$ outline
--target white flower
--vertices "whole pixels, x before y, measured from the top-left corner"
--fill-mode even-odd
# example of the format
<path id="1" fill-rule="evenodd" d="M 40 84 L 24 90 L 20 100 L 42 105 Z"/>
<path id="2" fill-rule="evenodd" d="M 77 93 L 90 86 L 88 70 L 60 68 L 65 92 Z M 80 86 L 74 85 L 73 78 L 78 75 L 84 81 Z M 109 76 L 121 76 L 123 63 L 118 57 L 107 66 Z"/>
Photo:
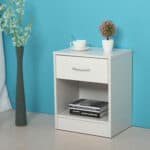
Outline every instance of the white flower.
<path id="1" fill-rule="evenodd" d="M 7 19 L 9 15 L 7 12 L 4 12 L 3 16 L 5 20 L 6 19 Z"/>
<path id="2" fill-rule="evenodd" d="M 22 20 L 22 16 L 24 13 L 24 0 L 11 0 L 11 3 L 9 0 L 7 4 L 0 5 L 0 11 L 2 15 L 1 14 L 0 21 L 0 30 L 2 30 L 6 32 L 10 35 L 12 39 L 13 45 L 19 47 L 19 46 L 23 46 L 25 45 L 27 41 L 30 36 L 30 32 L 31 32 L 32 25 L 31 23 L 26 26 L 23 26 Z"/>
<path id="3" fill-rule="evenodd" d="M 0 6 L 0 11 L 2 11 L 7 7 L 5 6 L 7 5 L 3 4 L 1 5 Z"/>
<path id="4" fill-rule="evenodd" d="M 16 11 L 17 13 L 23 15 L 24 14 L 24 10 L 20 9 L 22 8 L 17 8 Z"/>

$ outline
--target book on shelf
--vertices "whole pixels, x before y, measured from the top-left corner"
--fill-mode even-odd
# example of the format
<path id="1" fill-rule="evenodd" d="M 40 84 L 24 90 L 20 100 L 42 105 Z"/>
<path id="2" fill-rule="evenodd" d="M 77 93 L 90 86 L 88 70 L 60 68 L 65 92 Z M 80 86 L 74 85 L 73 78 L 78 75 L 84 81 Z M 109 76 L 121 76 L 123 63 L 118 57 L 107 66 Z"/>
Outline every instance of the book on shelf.
<path id="1" fill-rule="evenodd" d="M 81 115 L 86 116 L 97 117 L 101 117 L 105 115 L 106 115 L 106 114 L 108 111 L 108 103 L 103 101 L 92 100 L 86 99 L 79 99 L 77 100 L 76 100 L 68 105 L 69 110 L 71 114 Z"/>
<path id="2" fill-rule="evenodd" d="M 78 115 L 83 116 L 94 117 L 101 118 L 107 115 L 109 113 L 106 111 L 104 111 L 100 113 L 91 112 L 83 111 L 78 110 L 70 109 L 70 114 Z"/>
<path id="3" fill-rule="evenodd" d="M 85 107 L 86 108 L 78 107 L 71 107 L 73 106 L 69 107 L 71 106 L 67 107 L 70 109 L 68 110 L 75 110 L 84 111 L 91 112 L 100 113 L 107 110 L 108 108 L 106 106 L 102 108 L 99 110 L 90 109 Z"/>
<path id="4" fill-rule="evenodd" d="M 99 110 L 103 108 L 103 107 L 107 107 L 108 103 L 108 102 L 94 100 L 84 99 L 79 99 L 77 100 L 76 100 L 68 105 L 70 106 L 68 107 L 77 107 L 90 109 Z"/>

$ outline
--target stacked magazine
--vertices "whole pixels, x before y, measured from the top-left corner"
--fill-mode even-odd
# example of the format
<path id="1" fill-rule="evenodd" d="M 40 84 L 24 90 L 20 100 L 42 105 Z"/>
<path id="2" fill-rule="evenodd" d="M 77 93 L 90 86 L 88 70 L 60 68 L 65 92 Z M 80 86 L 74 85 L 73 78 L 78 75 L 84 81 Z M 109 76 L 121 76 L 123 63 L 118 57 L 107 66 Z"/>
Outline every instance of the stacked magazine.
<path id="1" fill-rule="evenodd" d="M 69 110 L 71 114 L 73 114 L 85 116 L 96 117 L 100 118 L 106 115 L 108 111 L 108 102 L 93 100 L 83 99 L 80 99 L 76 100 L 68 105 Z"/>

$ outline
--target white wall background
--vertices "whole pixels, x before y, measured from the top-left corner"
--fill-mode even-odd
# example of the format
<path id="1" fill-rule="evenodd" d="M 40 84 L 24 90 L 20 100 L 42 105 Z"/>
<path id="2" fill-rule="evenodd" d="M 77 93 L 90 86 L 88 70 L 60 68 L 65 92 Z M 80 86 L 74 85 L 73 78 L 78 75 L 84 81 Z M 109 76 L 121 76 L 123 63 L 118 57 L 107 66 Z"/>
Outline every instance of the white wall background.
<path id="1" fill-rule="evenodd" d="M 9 99 L 7 92 L 7 91 L 5 83 L 5 66 L 4 61 L 5 63 L 4 59 L 4 55 L 3 46 L 2 34 L 0 32 L 0 112 L 6 111 L 10 109 L 11 107 Z"/>

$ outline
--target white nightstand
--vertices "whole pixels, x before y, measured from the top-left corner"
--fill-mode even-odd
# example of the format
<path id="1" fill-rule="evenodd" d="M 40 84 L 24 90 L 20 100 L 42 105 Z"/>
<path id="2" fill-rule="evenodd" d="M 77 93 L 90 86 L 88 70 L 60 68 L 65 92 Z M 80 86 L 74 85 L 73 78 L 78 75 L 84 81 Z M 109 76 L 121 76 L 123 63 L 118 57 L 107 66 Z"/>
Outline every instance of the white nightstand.
<path id="1" fill-rule="evenodd" d="M 111 137 L 130 127 L 131 123 L 131 109 L 132 87 L 132 53 L 130 50 L 120 49 L 114 50 L 110 56 L 104 55 L 101 49 L 97 48 L 90 48 L 90 50 L 83 52 L 78 52 L 67 49 L 59 51 L 54 52 L 54 83 L 55 95 L 55 125 L 56 129 L 58 129 L 77 132 L 95 135 L 107 137 Z M 70 115 L 68 109 L 68 104 L 79 98 L 83 98 L 99 100 L 108 102 L 108 115 L 102 118 L 95 118 L 82 116 Z"/>

